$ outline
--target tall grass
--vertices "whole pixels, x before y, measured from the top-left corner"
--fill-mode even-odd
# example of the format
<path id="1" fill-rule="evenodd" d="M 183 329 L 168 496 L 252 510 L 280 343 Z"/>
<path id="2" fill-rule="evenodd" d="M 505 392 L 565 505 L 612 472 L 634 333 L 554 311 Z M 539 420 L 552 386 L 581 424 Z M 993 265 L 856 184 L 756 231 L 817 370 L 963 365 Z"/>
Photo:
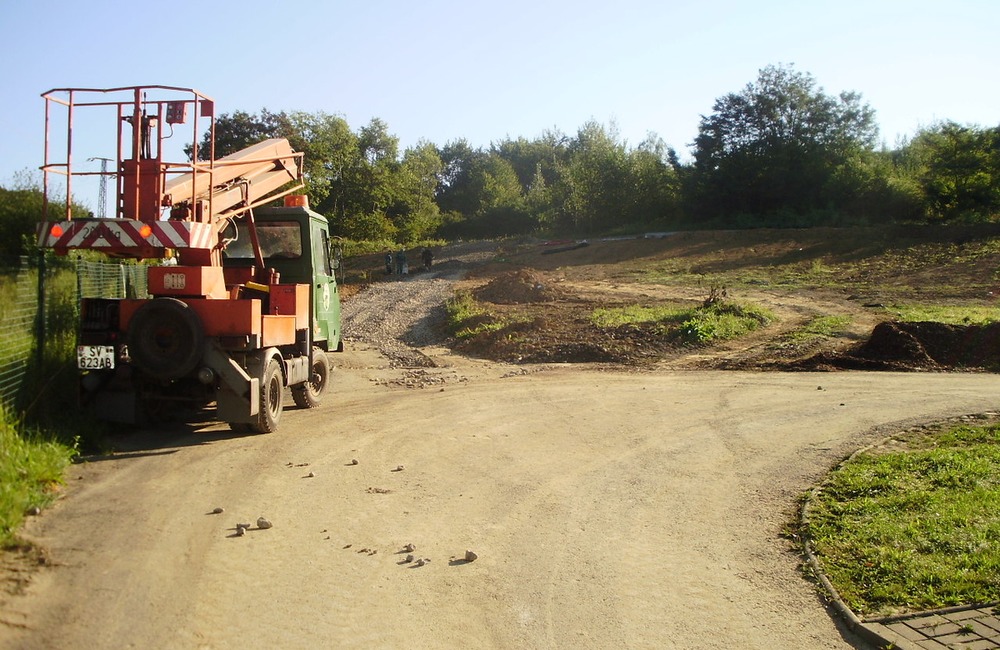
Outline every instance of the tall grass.
<path id="1" fill-rule="evenodd" d="M 983 325 L 1000 321 L 1000 308 L 990 305 L 965 305 L 961 306 L 949 305 L 928 305 L 904 304 L 891 306 L 887 309 L 897 320 L 911 322 L 932 321 L 955 325 Z"/>
<path id="2" fill-rule="evenodd" d="M 4 305 L 0 313 L 0 367 L 3 371 L 0 377 L 0 386 L 4 395 L 9 395 L 19 382 L 17 368 L 23 370 L 25 361 L 34 345 L 34 322 L 36 274 L 32 273 L 21 275 L 15 271 L 0 274 L 0 304 Z"/>
<path id="3" fill-rule="evenodd" d="M 26 513 L 33 508 L 42 509 L 56 497 L 55 488 L 62 483 L 63 472 L 75 453 L 75 447 L 50 439 L 46 435 L 29 430 L 0 404 L 0 548 L 11 545 Z"/>
<path id="4" fill-rule="evenodd" d="M 835 315 L 815 317 L 803 326 L 782 337 L 777 347 L 805 345 L 815 341 L 841 335 L 848 330 L 852 320 L 849 316 Z"/>
<path id="5" fill-rule="evenodd" d="M 449 332 L 459 340 L 470 339 L 480 334 L 501 329 L 508 323 L 492 314 L 468 292 L 460 292 L 445 303 L 446 321 Z"/>
<path id="6" fill-rule="evenodd" d="M 60 269 L 48 276 L 46 288 L 46 331 L 45 342 L 35 342 L 33 358 L 38 359 L 38 346 L 41 346 L 41 365 L 33 363 L 26 377 L 19 404 L 29 422 L 43 427 L 70 440 L 80 435 L 76 428 L 80 423 L 77 405 L 77 374 L 75 363 L 76 329 L 79 318 L 75 272 L 68 269 Z"/>
<path id="7" fill-rule="evenodd" d="M 76 454 L 81 420 L 77 415 L 76 398 L 77 393 L 75 368 L 73 364 L 77 315 L 75 273 L 66 268 L 47 277 L 45 318 L 48 326 L 45 341 L 36 341 L 35 320 L 30 317 L 32 310 L 23 308 L 24 303 L 33 301 L 36 294 L 33 277 L 5 278 L 0 284 L 0 295 L 8 307 L 0 316 L 4 342 L 0 349 L 0 359 L 16 364 L 30 360 L 17 397 L 6 404 L 0 401 L 0 546 L 11 545 L 26 512 L 34 508 L 42 508 L 54 498 L 54 488 L 62 481 L 62 472 Z"/>

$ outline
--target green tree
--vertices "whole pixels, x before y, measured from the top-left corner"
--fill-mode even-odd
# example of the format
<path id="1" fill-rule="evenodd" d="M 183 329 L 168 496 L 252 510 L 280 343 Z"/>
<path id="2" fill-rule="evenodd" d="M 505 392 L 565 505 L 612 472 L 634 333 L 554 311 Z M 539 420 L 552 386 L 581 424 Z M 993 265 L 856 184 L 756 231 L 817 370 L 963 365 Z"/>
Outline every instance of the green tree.
<path id="1" fill-rule="evenodd" d="M 372 213 L 387 212 L 393 204 L 396 192 L 393 186 L 399 167 L 398 154 L 398 138 L 390 134 L 386 122 L 374 117 L 367 125 L 360 128 L 357 135 L 357 157 L 349 168 L 345 170 L 345 204 L 344 208 L 347 213 Z"/>
<path id="2" fill-rule="evenodd" d="M 1000 214 L 1000 127 L 988 128 L 961 125 L 948 121 L 920 131 L 907 148 L 907 157 L 916 169 L 916 178 L 925 201 L 926 215 L 931 221 L 988 221 Z"/>
<path id="3" fill-rule="evenodd" d="M 542 171 L 542 162 L 537 162 L 535 173 L 527 189 L 525 196 L 525 205 L 531 218 L 540 226 L 551 226 L 554 221 L 553 193 Z"/>
<path id="4" fill-rule="evenodd" d="M 540 170 L 549 185 L 556 180 L 559 168 L 567 163 L 569 158 L 569 138 L 557 130 L 547 130 L 539 137 L 533 140 L 520 137 L 515 140 L 509 138 L 493 145 L 490 152 L 508 161 L 515 171 L 522 186 L 523 191 L 527 192 L 532 183 L 536 181 L 536 173 Z"/>
<path id="5" fill-rule="evenodd" d="M 242 111 L 235 111 L 230 114 L 224 113 L 215 119 L 215 158 L 220 158 L 236 152 L 259 142 L 276 137 L 284 137 L 281 133 L 287 130 L 287 117 L 283 112 L 273 113 L 264 108 L 259 114 L 253 114 Z M 198 160 L 208 160 L 212 152 L 211 130 L 206 130 L 198 147 Z M 191 146 L 185 146 L 185 152 L 190 160 L 193 156 Z"/>
<path id="6" fill-rule="evenodd" d="M 651 225 L 675 227 L 681 219 L 680 198 L 680 183 L 677 172 L 671 161 L 677 161 L 677 155 L 661 138 L 651 133 L 636 149 L 629 152 L 628 159 L 629 188 L 630 192 L 628 207 L 628 222 L 637 225 Z"/>
<path id="7" fill-rule="evenodd" d="M 757 80 L 738 93 L 730 93 L 716 100 L 712 114 L 701 118 L 694 151 L 693 186 L 695 203 L 704 217 L 731 218 L 735 215 L 749 215 L 763 224 L 777 215 L 805 215 L 818 210 L 837 209 L 857 189 L 827 184 L 835 170 L 856 160 L 859 152 L 873 152 L 878 133 L 873 111 L 856 93 L 846 92 L 833 96 L 824 93 L 811 75 L 794 70 L 791 66 L 768 66 L 760 71 Z"/>
<path id="8" fill-rule="evenodd" d="M 474 215 L 478 209 L 481 201 L 479 194 L 482 188 L 475 182 L 472 169 L 488 156 L 480 149 L 474 149 L 464 138 L 448 143 L 439 149 L 438 154 L 443 164 L 436 193 L 436 200 L 442 212 L 461 216 L 455 220 L 456 224 Z"/>
<path id="9" fill-rule="evenodd" d="M 565 189 L 565 202 L 562 207 L 561 226 L 579 232 L 590 233 L 621 225 L 628 221 L 628 215 L 622 209 L 630 200 L 629 183 L 628 154 L 624 143 L 620 142 L 613 128 L 610 132 L 601 124 L 591 121 L 580 128 L 575 139 L 569 145 L 569 162 L 560 176 Z"/>
<path id="10" fill-rule="evenodd" d="M 351 239 L 365 241 L 395 240 L 399 231 L 393 222 L 382 212 L 373 212 L 369 213 L 352 213 L 338 219 L 336 233 Z"/>
<path id="11" fill-rule="evenodd" d="M 826 215 L 826 225 L 853 225 L 859 223 L 913 222 L 922 219 L 923 201 L 916 179 L 908 166 L 895 164 L 893 153 L 886 151 L 875 152 L 860 150 L 849 156 L 832 170 L 826 186 L 827 194 L 833 197 L 839 197 L 837 202 L 838 212 Z"/>
<path id="12" fill-rule="evenodd" d="M 492 154 L 481 161 L 474 169 L 474 173 L 478 178 L 482 188 L 479 208 L 473 216 L 479 233 L 486 236 L 519 234 L 530 232 L 533 228 L 525 203 L 521 184 L 516 171 L 511 163 L 498 155 Z"/>
<path id="13" fill-rule="evenodd" d="M 351 170 L 360 164 L 358 139 L 343 117 L 320 112 L 316 113 L 294 112 L 287 116 L 282 129 L 278 133 L 287 138 L 294 149 L 304 153 L 303 171 L 311 207 L 333 219 L 342 219 L 345 215 L 345 206 L 353 202 L 348 193 L 346 178 L 350 176 Z"/>
<path id="14" fill-rule="evenodd" d="M 21 256 L 36 253 L 37 231 L 38 225 L 43 215 L 44 196 L 40 174 L 33 171 L 25 170 L 15 174 L 13 179 L 4 186 L 0 186 L 0 266 L 19 266 Z M 60 220 L 64 219 L 65 196 L 64 189 L 59 193 L 50 187 L 48 220 Z M 74 202 L 72 206 L 73 215 L 87 215 L 89 211 L 86 205 Z"/>
<path id="15" fill-rule="evenodd" d="M 440 224 L 441 218 L 433 199 L 437 182 L 441 172 L 441 163 L 434 146 L 423 143 L 404 153 L 403 160 L 399 159 L 398 138 L 390 133 L 386 123 L 376 117 L 355 133 L 341 116 L 318 112 L 269 113 L 265 108 L 259 116 L 241 111 L 220 116 L 215 125 L 217 157 L 240 150 L 268 138 L 281 137 L 288 139 L 294 150 L 304 153 L 303 177 L 313 209 L 327 216 L 335 232 L 349 237 L 375 239 L 399 238 L 406 239 L 429 236 Z M 206 133 L 199 148 L 199 154 L 207 155 L 210 134 Z"/>
<path id="16" fill-rule="evenodd" d="M 570 159 L 569 138 L 558 130 L 547 130 L 532 141 L 522 137 L 515 140 L 507 139 L 491 146 L 491 153 L 509 162 L 515 171 L 522 187 L 526 216 L 525 226 L 555 228 L 564 212 L 561 208 L 567 196 L 567 185 L 562 181 Z"/>
<path id="17" fill-rule="evenodd" d="M 30 251 L 29 243 L 33 242 L 35 229 L 41 217 L 43 200 L 42 192 L 37 189 L 6 189 L 0 186 L 0 266 L 17 266 L 20 257 Z"/>
<path id="18" fill-rule="evenodd" d="M 472 148 L 465 139 L 449 143 L 439 151 L 442 162 L 441 182 L 436 196 L 441 211 L 447 215 L 446 226 L 442 231 L 446 236 L 496 236 L 530 232 L 535 226 L 526 207 L 522 185 L 514 166 L 494 149 L 488 152 Z"/>
<path id="19" fill-rule="evenodd" d="M 399 169 L 396 187 L 396 199 L 393 212 L 402 241 L 415 241 L 429 237 L 442 225 L 442 218 L 435 197 L 438 181 L 443 169 L 443 164 L 435 146 L 429 142 L 421 141 L 414 147 L 408 148 L 404 153 Z"/>

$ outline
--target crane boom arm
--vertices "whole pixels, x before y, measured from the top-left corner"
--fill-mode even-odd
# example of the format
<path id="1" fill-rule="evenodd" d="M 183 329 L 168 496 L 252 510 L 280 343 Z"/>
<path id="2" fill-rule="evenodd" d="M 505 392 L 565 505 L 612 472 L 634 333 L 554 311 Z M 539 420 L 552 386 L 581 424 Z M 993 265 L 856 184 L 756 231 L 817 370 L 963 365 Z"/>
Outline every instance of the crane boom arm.
<path id="1" fill-rule="evenodd" d="M 182 206 L 192 210 L 194 220 L 214 222 L 221 216 L 240 211 L 241 207 L 255 205 L 278 197 L 271 195 L 301 177 L 300 166 L 301 155 L 294 152 L 286 139 L 275 138 L 267 140 L 217 160 L 206 166 L 198 165 L 189 173 L 178 176 L 165 183 L 161 205 L 174 207 L 171 218 L 177 218 L 177 207 Z M 192 208 L 200 201 L 205 202 L 211 207 L 209 215 Z"/>

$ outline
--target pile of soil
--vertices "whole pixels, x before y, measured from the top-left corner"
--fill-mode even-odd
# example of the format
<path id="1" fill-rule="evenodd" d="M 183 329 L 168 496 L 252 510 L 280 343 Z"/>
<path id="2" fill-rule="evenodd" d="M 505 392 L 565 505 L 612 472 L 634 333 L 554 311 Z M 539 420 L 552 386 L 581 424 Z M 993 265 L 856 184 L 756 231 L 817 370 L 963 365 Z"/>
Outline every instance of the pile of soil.
<path id="1" fill-rule="evenodd" d="M 612 344 L 566 336 L 562 333 L 546 332 L 544 319 L 538 319 L 532 322 L 512 324 L 499 330 L 484 333 L 472 339 L 456 344 L 455 349 L 463 354 L 510 363 L 593 363 L 597 362 L 628 363 L 627 353 Z"/>
<path id="2" fill-rule="evenodd" d="M 474 295 L 477 300 L 499 304 L 520 304 L 546 302 L 552 302 L 563 297 L 562 292 L 556 288 L 542 275 L 532 270 L 524 268 L 498 275 L 488 283 L 475 291 Z"/>
<path id="3" fill-rule="evenodd" d="M 808 369 L 931 370 L 979 369 L 993 371 L 1000 371 L 1000 322 L 983 325 L 952 325 L 935 322 L 881 322 L 874 328 L 868 340 L 854 350 L 844 354 L 824 353 L 798 363 L 797 368 Z"/>

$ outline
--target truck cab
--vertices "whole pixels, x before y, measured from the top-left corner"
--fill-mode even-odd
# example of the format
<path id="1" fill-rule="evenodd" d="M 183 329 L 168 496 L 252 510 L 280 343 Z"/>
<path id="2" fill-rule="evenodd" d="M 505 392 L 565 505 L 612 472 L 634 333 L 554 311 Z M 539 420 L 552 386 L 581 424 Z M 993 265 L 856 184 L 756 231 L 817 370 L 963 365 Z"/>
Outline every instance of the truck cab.
<path id="1" fill-rule="evenodd" d="M 308 284 L 310 288 L 312 344 L 326 351 L 343 351 L 343 344 L 340 323 L 340 301 L 328 223 L 325 217 L 301 205 L 259 209 L 253 214 L 262 256 L 266 267 L 276 272 L 282 283 Z M 223 237 L 229 240 L 223 252 L 223 265 L 229 278 L 233 280 L 252 271 L 255 261 L 249 225 L 245 222 L 240 222 L 223 233 Z"/>

